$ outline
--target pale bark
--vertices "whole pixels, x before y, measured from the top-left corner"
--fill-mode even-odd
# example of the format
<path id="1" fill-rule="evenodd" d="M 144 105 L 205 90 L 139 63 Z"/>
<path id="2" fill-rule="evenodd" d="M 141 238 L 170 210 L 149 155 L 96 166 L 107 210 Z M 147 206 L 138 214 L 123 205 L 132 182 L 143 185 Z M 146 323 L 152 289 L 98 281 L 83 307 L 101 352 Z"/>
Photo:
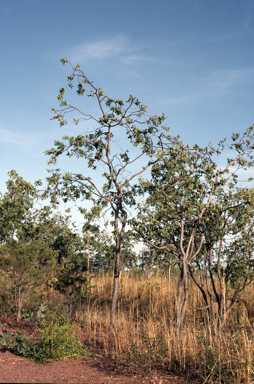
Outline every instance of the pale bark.
<path id="1" fill-rule="evenodd" d="M 90 262 L 90 246 L 89 242 L 91 234 L 89 232 L 87 242 L 87 252 L 88 256 L 87 261 L 87 270 L 89 274 L 90 264 L 89 266 Z"/>
<path id="2" fill-rule="evenodd" d="M 115 210 L 115 218 L 114 227 L 116 234 L 116 254 L 115 263 L 114 276 L 113 291 L 111 304 L 110 319 L 110 330 L 113 330 L 115 326 L 116 310 L 117 301 L 118 297 L 119 289 L 120 267 L 120 263 L 121 245 L 124 237 L 127 220 L 127 213 L 124 209 L 122 205 L 122 187 L 118 192 L 118 196 L 117 207 Z M 119 231 L 119 216 L 121 212 L 124 215 L 121 228 L 120 234 Z"/>
<path id="3" fill-rule="evenodd" d="M 168 292 L 170 292 L 171 284 L 171 263 L 169 263 L 168 266 Z"/>
<path id="4" fill-rule="evenodd" d="M 177 320 L 176 329 L 179 337 L 179 333 L 183 330 L 184 326 L 184 322 L 187 308 L 189 296 L 189 282 L 186 263 L 183 263 L 180 278 L 179 276 L 178 288 L 177 301 L 176 316 Z M 183 303 L 181 307 L 182 296 L 183 298 Z"/>
<path id="5" fill-rule="evenodd" d="M 119 290 L 119 286 L 120 266 L 120 247 L 119 250 L 116 255 L 115 267 L 114 274 L 114 281 L 112 298 L 111 302 L 110 321 L 110 330 L 114 329 L 115 325 L 116 312 L 116 308 Z"/>

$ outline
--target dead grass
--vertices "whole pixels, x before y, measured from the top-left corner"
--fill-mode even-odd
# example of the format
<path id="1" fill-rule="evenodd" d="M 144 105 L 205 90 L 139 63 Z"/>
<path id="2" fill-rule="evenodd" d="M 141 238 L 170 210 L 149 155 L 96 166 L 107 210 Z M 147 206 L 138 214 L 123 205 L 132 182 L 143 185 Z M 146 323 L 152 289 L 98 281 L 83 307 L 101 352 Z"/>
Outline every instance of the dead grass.
<path id="1" fill-rule="evenodd" d="M 126 274 L 121 277 L 120 291 L 117 310 L 118 314 L 114 333 L 108 333 L 109 326 L 110 306 L 113 278 L 107 275 L 99 275 L 93 279 L 92 297 L 77 318 L 82 336 L 87 344 L 99 355 L 109 357 L 120 363 L 124 363 L 134 367 L 142 368 L 146 370 L 161 369 L 172 372 L 181 373 L 190 378 L 197 378 L 203 383 L 252 383 L 254 379 L 253 365 L 254 359 L 253 336 L 254 309 L 253 311 L 254 290 L 253 286 L 248 288 L 242 298 L 247 302 L 239 312 L 239 306 L 235 305 L 228 316 L 226 325 L 220 333 L 215 334 L 213 326 L 210 321 L 206 310 L 198 310 L 194 307 L 204 307 L 201 295 L 194 284 L 191 285 L 190 301 L 192 305 L 188 306 L 184 331 L 178 339 L 175 330 L 175 307 L 177 288 L 177 283 L 173 280 L 169 293 L 166 277 L 160 275 L 151 277 L 148 281 L 142 278 L 131 277 Z M 54 296 L 51 291 L 51 300 L 54 301 Z M 56 301 L 59 303 L 59 295 Z"/>

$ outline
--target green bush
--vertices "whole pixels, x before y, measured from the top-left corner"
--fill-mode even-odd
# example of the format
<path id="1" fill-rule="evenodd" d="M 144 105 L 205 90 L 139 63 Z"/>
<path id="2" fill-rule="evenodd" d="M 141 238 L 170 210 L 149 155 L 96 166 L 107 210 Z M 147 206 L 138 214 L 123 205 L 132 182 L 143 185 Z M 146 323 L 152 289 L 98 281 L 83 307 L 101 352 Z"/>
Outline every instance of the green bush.
<path id="1" fill-rule="evenodd" d="M 41 321 L 47 315 L 43 312 L 45 312 L 48 310 L 48 306 L 43 303 L 41 303 L 37 311 L 38 312 L 30 312 L 26 313 L 24 309 L 22 309 L 22 320 L 29 322 L 32 321 L 36 321 L 37 323 Z"/>
<path id="2" fill-rule="evenodd" d="M 33 344 L 29 339 L 29 337 L 23 335 L 18 332 L 14 335 L 10 332 L 5 332 L 0 335 L 0 345 L 4 347 L 13 353 L 20 355 L 31 360 L 35 361 L 39 363 L 43 363 L 52 362 L 45 350 L 42 342 L 36 343 L 38 344 Z"/>
<path id="3" fill-rule="evenodd" d="M 42 336 L 42 341 L 45 348 L 46 353 L 51 359 L 56 360 L 62 360 L 67 357 L 78 359 L 84 356 L 92 356 L 87 348 L 84 349 L 80 340 L 77 334 L 76 327 L 74 323 L 70 323 L 67 317 L 62 314 L 58 315 L 58 316 L 54 313 L 50 313 L 46 318 L 42 320 L 40 327 L 41 332 Z"/>
<path id="4" fill-rule="evenodd" d="M 0 333 L 0 344 L 12 352 L 39 363 L 47 363 L 56 360 L 63 360 L 67 357 L 77 359 L 86 356 L 92 356 L 88 348 L 89 347 L 84 348 L 78 336 L 75 324 L 69 322 L 68 318 L 63 315 L 58 316 L 54 313 L 49 313 L 40 323 L 39 327 L 41 334 L 41 341 L 35 344 L 30 341 L 29 338 L 19 333 L 13 335 L 9 332 Z"/>

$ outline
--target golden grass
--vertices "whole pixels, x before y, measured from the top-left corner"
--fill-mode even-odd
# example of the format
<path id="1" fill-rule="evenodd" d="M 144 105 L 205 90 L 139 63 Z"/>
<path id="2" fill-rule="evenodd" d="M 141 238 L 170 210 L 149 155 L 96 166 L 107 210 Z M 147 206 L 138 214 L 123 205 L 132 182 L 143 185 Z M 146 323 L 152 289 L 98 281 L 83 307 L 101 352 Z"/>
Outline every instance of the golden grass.
<path id="1" fill-rule="evenodd" d="M 254 292 L 253 286 L 248 288 L 242 298 L 246 301 L 246 310 L 240 309 L 239 317 L 239 307 L 234 306 L 228 316 L 226 325 L 222 331 L 216 334 L 205 310 L 198 310 L 194 307 L 204 307 L 201 295 L 195 285 L 191 283 L 190 300 L 186 316 L 185 329 L 180 338 L 177 337 L 175 330 L 175 306 L 177 290 L 177 281 L 173 280 L 169 291 L 166 277 L 158 275 L 151 277 L 148 281 L 143 278 L 135 278 L 123 273 L 121 278 L 117 312 L 117 320 L 115 329 L 113 333 L 109 333 L 110 302 L 112 293 L 113 277 L 108 275 L 98 275 L 92 281 L 92 297 L 79 314 L 77 319 L 86 341 L 97 354 L 112 358 L 119 362 L 142 368 L 148 370 L 161 368 L 177 374 L 181 373 L 187 377 L 199 380 L 203 383 L 252 383 L 254 379 L 253 365 L 254 359 L 254 338 L 252 326 L 254 319 L 254 312 L 253 308 Z"/>

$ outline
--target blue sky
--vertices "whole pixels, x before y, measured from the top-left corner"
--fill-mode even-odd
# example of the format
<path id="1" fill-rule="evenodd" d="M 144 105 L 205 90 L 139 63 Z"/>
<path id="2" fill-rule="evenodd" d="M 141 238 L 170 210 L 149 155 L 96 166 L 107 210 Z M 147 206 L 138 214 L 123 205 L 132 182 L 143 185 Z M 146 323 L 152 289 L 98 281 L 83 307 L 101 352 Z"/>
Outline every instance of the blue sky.
<path id="1" fill-rule="evenodd" d="M 71 123 L 61 129 L 56 121 L 49 120 L 52 116 L 51 107 L 58 107 L 56 96 L 60 87 L 65 86 L 66 77 L 70 72 L 67 66 L 63 67 L 59 60 L 65 55 L 74 65 L 78 62 L 85 73 L 110 96 L 127 100 L 129 94 L 136 96 L 147 106 L 149 114 L 167 114 L 166 125 L 170 126 L 172 135 L 179 134 L 185 143 L 205 145 L 212 141 L 215 145 L 225 136 L 229 136 L 234 132 L 242 132 L 254 122 L 253 110 L 254 94 L 254 0 L 117 0 L 51 0 L 0 1 L 0 46 L 1 56 L 0 103 L 1 107 L 0 120 L 1 169 L 0 190 L 4 193 L 8 170 L 14 169 L 28 181 L 46 178 L 47 157 L 42 153 L 53 146 L 54 140 L 60 139 L 62 135 L 77 132 Z M 67 170 L 72 170 L 68 159 L 62 159 L 60 166 Z"/>

